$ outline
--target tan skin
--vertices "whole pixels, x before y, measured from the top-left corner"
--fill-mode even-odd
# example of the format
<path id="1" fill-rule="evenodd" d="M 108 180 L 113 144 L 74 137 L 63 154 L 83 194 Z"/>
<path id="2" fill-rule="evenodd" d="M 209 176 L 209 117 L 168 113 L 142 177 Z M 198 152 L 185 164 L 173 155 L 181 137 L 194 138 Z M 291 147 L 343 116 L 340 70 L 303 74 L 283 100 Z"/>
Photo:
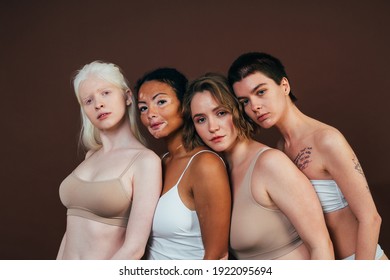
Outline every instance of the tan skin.
<path id="1" fill-rule="evenodd" d="M 342 191 L 349 205 L 340 210 L 324 214 L 326 222 L 334 247 L 336 258 L 342 259 L 355 254 L 355 259 L 374 259 L 380 230 L 381 218 L 378 213 L 361 166 L 354 152 L 344 137 L 337 129 L 304 115 L 289 98 L 290 86 L 287 78 L 283 78 L 280 84 L 276 83 L 261 72 L 257 72 L 232 85 L 236 95 L 243 104 L 247 115 L 260 126 L 264 128 L 277 127 L 283 137 L 278 146 L 299 168 L 310 180 L 334 180 Z M 387 259 L 387 255 L 383 255 L 381 259 Z"/>
<path id="2" fill-rule="evenodd" d="M 334 259 L 332 244 L 327 231 L 319 202 L 315 203 L 312 202 L 318 200 L 309 181 L 305 177 L 284 154 L 274 148 L 266 151 L 258 158 L 252 175 L 251 186 L 252 195 L 258 204 L 271 209 L 280 209 L 289 219 L 301 237 L 304 243 L 289 253 L 277 259 L 293 259 L 297 260 L 314 259 Z M 233 192 L 233 196 L 240 186 L 257 151 L 267 146 L 251 139 L 239 139 L 237 130 L 233 123 L 231 113 L 213 97 L 209 91 L 205 90 L 194 94 L 191 104 L 192 117 L 197 133 L 207 145 L 217 152 L 223 152 L 229 163 Z M 283 170 L 283 176 L 280 176 L 280 170 Z M 301 216 L 305 216 L 304 221 Z"/>
<path id="3" fill-rule="evenodd" d="M 139 157 L 122 177 L 122 183 L 126 188 L 127 195 L 132 201 L 132 207 L 128 222 L 127 227 L 114 226 L 76 216 L 67 216 L 67 227 L 56 259 L 140 259 L 143 255 L 150 231 L 154 212 L 161 190 L 161 162 L 157 155 L 143 146 L 134 136 L 131 131 L 126 106 L 130 106 L 130 91 L 126 92 L 110 83 L 95 77 L 90 77 L 80 85 L 80 95 L 81 105 L 87 116 L 99 131 L 102 141 L 102 147 L 96 151 L 89 151 L 85 159 L 74 171 L 74 175 L 83 180 L 91 182 L 97 182 L 117 178 L 127 166 L 133 157 L 141 150 L 143 158 Z M 107 117 L 102 117 L 101 112 L 108 113 Z"/>
<path id="4" fill-rule="evenodd" d="M 178 189 L 179 195 L 184 205 L 191 210 L 195 210 L 199 219 L 203 244 L 205 250 L 204 259 L 226 259 L 228 255 L 228 241 L 230 222 L 230 212 L 231 202 L 228 175 L 224 164 L 216 155 L 209 153 L 201 153 L 194 158 L 179 184 Z M 198 147 L 191 151 L 187 151 L 183 148 L 182 133 L 183 118 L 181 112 L 181 105 L 173 89 L 167 84 L 157 81 L 147 81 L 140 87 L 138 95 L 138 104 L 141 120 L 155 138 L 165 140 L 169 153 L 163 160 L 163 174 L 164 178 L 162 195 L 169 191 L 177 182 L 185 167 L 193 155 L 199 151 L 207 149 L 204 147 Z"/>

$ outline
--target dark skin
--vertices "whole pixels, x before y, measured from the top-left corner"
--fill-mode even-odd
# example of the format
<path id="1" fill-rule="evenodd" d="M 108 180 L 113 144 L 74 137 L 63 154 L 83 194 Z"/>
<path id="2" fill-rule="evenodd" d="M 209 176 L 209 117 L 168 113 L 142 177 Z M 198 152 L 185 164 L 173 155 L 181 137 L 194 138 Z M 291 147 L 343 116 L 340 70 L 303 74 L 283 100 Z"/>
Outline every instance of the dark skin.
<path id="1" fill-rule="evenodd" d="M 231 202 L 229 181 L 227 171 L 224 164 L 220 158 L 211 152 L 203 152 L 195 157 L 184 174 L 178 186 L 179 195 L 183 203 L 189 210 L 196 211 L 199 221 L 205 252 L 203 259 L 227 259 L 230 223 Z M 183 118 L 181 112 L 181 104 L 172 88 L 167 84 L 155 81 L 149 81 L 140 86 L 138 104 L 141 114 L 141 121 L 155 138 L 165 140 L 169 153 L 163 160 L 163 173 L 164 179 L 162 196 L 176 184 L 192 156 L 202 150 L 207 150 L 206 146 L 198 147 L 191 151 L 186 151 L 183 146 L 182 135 L 182 128 Z"/>

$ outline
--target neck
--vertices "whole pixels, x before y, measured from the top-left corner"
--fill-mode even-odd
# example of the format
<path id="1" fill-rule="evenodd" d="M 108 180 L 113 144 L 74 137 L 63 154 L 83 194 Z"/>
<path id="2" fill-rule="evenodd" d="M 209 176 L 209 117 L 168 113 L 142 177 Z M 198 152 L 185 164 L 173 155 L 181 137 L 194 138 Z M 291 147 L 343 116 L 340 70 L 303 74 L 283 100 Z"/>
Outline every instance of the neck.
<path id="1" fill-rule="evenodd" d="M 239 166 L 248 156 L 251 150 L 250 148 L 253 144 L 258 143 L 251 139 L 245 139 L 243 140 L 237 139 L 236 143 L 228 150 L 224 151 L 224 155 L 226 158 L 229 164 L 230 169 L 232 169 L 236 166 Z"/>
<path id="2" fill-rule="evenodd" d="M 287 108 L 285 112 L 276 125 L 275 125 L 281 134 L 284 139 L 286 144 L 289 145 L 292 141 L 300 136 L 304 128 L 304 124 L 308 118 L 308 117 L 301 112 L 295 105 L 291 103 Z"/>
<path id="3" fill-rule="evenodd" d="M 182 129 L 180 129 L 177 131 L 172 135 L 168 137 L 167 136 L 166 142 L 167 148 L 170 155 L 173 156 L 183 153 L 183 151 L 185 151 L 183 144 L 182 133 Z"/>
<path id="4" fill-rule="evenodd" d="M 135 137 L 132 132 L 130 128 L 130 124 L 127 118 L 116 127 L 109 130 L 100 130 L 100 136 L 102 143 L 102 148 L 104 152 L 108 152 L 114 150 L 132 147 L 137 147 L 141 145 L 139 141 Z"/>

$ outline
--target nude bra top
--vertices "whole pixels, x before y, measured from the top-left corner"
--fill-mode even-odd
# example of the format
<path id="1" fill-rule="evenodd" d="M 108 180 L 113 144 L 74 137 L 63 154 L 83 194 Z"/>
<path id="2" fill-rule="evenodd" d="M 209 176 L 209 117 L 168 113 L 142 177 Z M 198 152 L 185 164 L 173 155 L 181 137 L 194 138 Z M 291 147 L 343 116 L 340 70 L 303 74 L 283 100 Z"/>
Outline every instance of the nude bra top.
<path id="1" fill-rule="evenodd" d="M 82 179 L 75 174 L 74 171 L 61 183 L 59 191 L 61 200 L 64 206 L 68 208 L 67 215 L 72 216 L 77 216 L 103 223 L 116 226 L 126 227 L 131 208 L 131 199 L 126 188 L 129 187 L 123 185 L 121 178 L 132 165 L 140 153 L 138 153 L 132 160 L 118 178 L 108 180 L 96 181 L 87 181 Z"/>

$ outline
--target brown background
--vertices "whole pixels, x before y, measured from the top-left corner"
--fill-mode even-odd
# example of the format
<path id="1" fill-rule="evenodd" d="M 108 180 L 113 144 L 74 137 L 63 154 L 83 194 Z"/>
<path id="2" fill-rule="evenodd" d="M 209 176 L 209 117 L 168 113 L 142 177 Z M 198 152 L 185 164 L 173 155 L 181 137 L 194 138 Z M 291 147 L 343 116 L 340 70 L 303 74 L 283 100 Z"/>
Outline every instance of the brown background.
<path id="1" fill-rule="evenodd" d="M 220 1 L 0 1 L 0 54 L 1 118 L 0 259 L 54 259 L 65 228 L 65 209 L 59 200 L 58 188 L 62 180 L 72 171 L 82 158 L 77 148 L 77 137 L 79 129 L 79 108 L 69 82 L 74 71 L 83 65 L 97 59 L 113 62 L 121 66 L 132 85 L 145 71 L 161 66 L 173 66 L 184 72 L 191 79 L 209 71 L 225 73 L 230 64 L 239 54 L 249 51 L 265 51 L 277 56 L 285 63 L 294 92 L 299 98 L 298 106 L 306 113 L 338 128 L 344 133 L 360 159 L 383 221 L 380 242 L 389 256 L 390 248 L 390 213 L 388 203 L 390 196 L 389 160 L 390 156 L 388 145 L 390 138 L 388 110 L 389 104 L 389 6 L 389 1 L 264 1 L 258 0 Z M 272 131 L 262 131 L 259 139 L 273 147 L 278 136 Z M 152 141 L 153 148 L 159 153 L 164 149 Z"/>

